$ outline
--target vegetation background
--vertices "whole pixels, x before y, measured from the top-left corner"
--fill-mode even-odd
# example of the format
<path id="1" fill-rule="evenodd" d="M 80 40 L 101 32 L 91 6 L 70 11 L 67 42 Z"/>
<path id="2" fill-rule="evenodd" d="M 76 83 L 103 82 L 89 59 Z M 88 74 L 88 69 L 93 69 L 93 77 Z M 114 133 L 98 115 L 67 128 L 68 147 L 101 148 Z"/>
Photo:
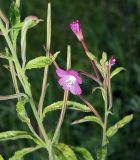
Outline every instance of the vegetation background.
<path id="1" fill-rule="evenodd" d="M 114 100 L 113 111 L 116 115 L 110 116 L 110 124 L 114 123 L 127 114 L 134 113 L 134 120 L 111 139 L 111 143 L 109 146 L 109 151 L 108 160 L 140 160 L 140 130 L 140 96 L 139 98 L 140 90 L 140 46 L 140 23 L 139 19 L 140 15 L 140 0 L 118 0 L 114 1 L 110 0 L 84 0 L 80 1 L 68 0 L 52 0 L 52 47 L 51 52 L 61 51 L 58 61 L 60 66 L 65 67 L 66 61 L 66 49 L 68 44 L 70 44 L 72 48 L 72 68 L 78 70 L 84 70 L 88 72 L 93 71 L 81 45 L 69 27 L 69 23 L 76 19 L 80 19 L 83 28 L 85 40 L 91 51 L 99 58 L 100 58 L 103 51 L 107 52 L 109 57 L 114 54 L 117 59 L 117 64 L 113 67 L 121 66 L 126 68 L 126 71 L 121 73 L 112 80 L 112 84 Z M 95 125 L 89 123 L 73 126 L 69 124 L 74 120 L 84 116 L 83 113 L 68 111 L 65 118 L 65 122 L 63 126 L 62 137 L 61 141 L 67 144 L 84 146 L 94 154 L 94 150 L 101 141 L 101 130 Z M 0 132 L 12 129 L 18 130 L 27 128 L 18 119 L 16 114 L 15 107 L 16 101 L 8 101 L 6 102 L 0 101 Z M 28 50 L 27 54 L 29 59 L 45 54 L 43 49 L 46 39 L 46 24 L 45 21 L 28 32 Z M 29 15 L 35 15 L 40 18 L 46 20 L 46 10 L 48 1 L 44 0 L 21 0 L 21 8 L 22 20 Z M 63 96 L 63 92 L 58 85 L 56 81 L 56 77 L 54 67 L 52 66 L 49 73 L 49 85 L 45 101 L 45 105 L 46 105 L 58 100 L 62 100 Z M 0 95 L 12 94 L 14 91 L 9 71 L 2 66 L 7 65 L 6 61 L 1 60 L 0 65 Z M 82 85 L 84 97 L 92 103 L 102 113 L 103 109 L 101 95 L 97 94 L 92 94 L 92 88 L 96 85 L 89 80 L 83 77 L 84 81 L 83 85 Z M 30 141 L 24 140 L 18 140 L 20 141 L 8 142 L 0 142 L 0 153 L 4 155 L 7 160 L 12 154 L 17 150 L 23 147 L 32 145 Z M 36 102 L 38 102 L 42 80 L 43 70 L 36 70 L 28 73 L 32 84 L 32 89 Z M 51 134 L 58 119 L 59 111 L 49 114 L 45 121 L 46 128 Z M 0 0 L 0 7 L 8 18 L 8 12 L 11 1 L 9 0 Z M 46 154 L 42 151 L 26 157 L 28 159 L 46 159 Z M 0 36 L 0 50 L 1 52 L 4 48 L 5 43 Z M 71 95 L 70 100 L 76 100 L 80 102 L 78 98 Z"/>

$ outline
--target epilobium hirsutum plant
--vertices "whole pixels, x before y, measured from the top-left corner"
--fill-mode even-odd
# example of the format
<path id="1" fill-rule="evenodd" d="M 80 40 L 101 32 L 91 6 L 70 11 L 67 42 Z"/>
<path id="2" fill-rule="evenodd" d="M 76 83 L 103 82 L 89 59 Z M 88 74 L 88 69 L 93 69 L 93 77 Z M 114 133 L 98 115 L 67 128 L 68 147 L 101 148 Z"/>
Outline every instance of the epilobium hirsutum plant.
<path id="1" fill-rule="evenodd" d="M 78 160 L 77 153 L 81 155 L 86 160 L 92 160 L 95 158 L 99 160 L 105 160 L 107 156 L 107 145 L 109 144 L 109 140 L 119 129 L 132 120 L 133 115 L 128 115 L 111 127 L 108 126 L 109 115 L 112 114 L 111 110 L 113 105 L 112 100 L 111 79 L 123 69 L 120 67 L 111 72 L 112 67 L 116 65 L 116 59 L 112 56 L 108 61 L 106 52 L 103 52 L 100 62 L 97 59 L 89 50 L 86 45 L 79 22 L 78 20 L 70 24 L 70 27 L 77 37 L 83 46 L 92 66 L 95 76 L 84 71 L 75 71 L 71 69 L 71 49 L 68 45 L 67 52 L 67 62 L 66 69 L 63 69 L 57 64 L 56 59 L 59 52 L 52 54 L 51 51 L 51 7 L 50 3 L 48 4 L 47 21 L 47 36 L 45 48 L 45 55 L 36 58 L 29 61 L 26 60 L 27 44 L 27 36 L 28 30 L 36 26 L 39 22 L 43 21 L 35 16 L 28 16 L 22 21 L 20 17 L 20 0 L 16 0 L 11 4 L 10 11 L 10 19 L 8 20 L 4 13 L 0 9 L 0 34 L 5 40 L 7 44 L 4 51 L 0 52 L 0 57 L 6 59 L 9 65 L 8 68 L 10 72 L 13 83 L 15 89 L 12 95 L 0 96 L 0 100 L 8 100 L 17 99 L 16 109 L 18 118 L 30 129 L 28 131 L 20 130 L 5 131 L 0 133 L 0 141 L 24 139 L 28 139 L 34 142 L 35 145 L 16 151 L 9 160 L 20 160 L 26 155 L 37 150 L 42 149 L 46 149 L 46 155 L 45 159 L 54 160 Z M 89 121 L 97 123 L 101 126 L 103 132 L 102 137 L 101 147 L 96 151 L 96 155 L 92 156 L 87 149 L 80 147 L 69 146 L 63 143 L 60 143 L 60 134 L 65 115 L 66 109 L 70 109 L 90 113 L 91 115 L 75 121 L 72 124 L 84 123 Z M 104 117 L 101 117 L 100 113 L 83 97 L 81 88 L 82 82 L 80 75 L 84 75 L 96 82 L 98 86 L 92 90 L 100 89 L 104 102 Z M 48 70 L 50 65 L 54 65 L 58 79 L 58 83 L 62 88 L 64 92 L 64 96 L 62 101 L 55 102 L 44 108 L 44 99 L 50 97 L 44 97 L 47 89 Z M 38 104 L 35 103 L 30 80 L 27 75 L 28 70 L 39 69 L 44 67 L 44 72 L 41 93 Z M 54 133 L 50 137 L 44 127 L 43 121 L 46 115 L 49 112 L 57 110 L 57 109 L 61 109 L 61 113 Z M 85 104 L 82 104 L 68 100 L 69 93 L 79 97 Z M 32 125 L 34 121 L 29 116 L 26 105 L 30 105 L 38 127 Z M 17 39 L 19 39 L 20 34 L 20 45 L 21 49 L 17 51 Z M 3 160 L 2 156 L 0 156 L 0 160 Z"/>

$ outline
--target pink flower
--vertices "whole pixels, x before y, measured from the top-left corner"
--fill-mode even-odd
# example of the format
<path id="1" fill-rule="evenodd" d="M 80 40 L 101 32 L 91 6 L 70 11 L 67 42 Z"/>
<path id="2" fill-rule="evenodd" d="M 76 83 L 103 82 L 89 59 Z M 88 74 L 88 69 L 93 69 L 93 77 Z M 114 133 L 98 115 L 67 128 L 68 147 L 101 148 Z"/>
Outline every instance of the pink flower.
<path id="1" fill-rule="evenodd" d="M 116 64 L 116 58 L 115 58 L 112 56 L 109 61 L 109 63 L 111 66 L 115 64 Z"/>
<path id="2" fill-rule="evenodd" d="M 73 94 L 76 95 L 78 95 L 82 94 L 82 91 L 79 84 L 82 84 L 82 79 L 79 77 L 78 72 L 71 70 L 66 71 L 59 68 L 57 68 L 56 71 L 57 74 L 60 78 L 58 82 L 59 82 L 60 86 L 62 86 L 63 89 L 69 91 Z"/>
<path id="3" fill-rule="evenodd" d="M 71 31 L 72 30 L 80 41 L 83 41 L 84 38 L 83 37 L 82 30 L 81 29 L 79 20 L 77 20 L 73 22 L 70 24 Z"/>

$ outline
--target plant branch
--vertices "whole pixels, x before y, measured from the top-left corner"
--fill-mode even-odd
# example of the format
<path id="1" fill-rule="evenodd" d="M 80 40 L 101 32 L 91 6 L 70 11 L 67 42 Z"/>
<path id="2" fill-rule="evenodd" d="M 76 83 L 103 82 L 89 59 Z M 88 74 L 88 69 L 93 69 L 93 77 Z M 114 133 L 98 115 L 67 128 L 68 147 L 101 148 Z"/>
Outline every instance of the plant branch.
<path id="1" fill-rule="evenodd" d="M 96 66 L 95 61 L 90 59 L 91 64 L 94 70 L 96 76 L 99 81 L 101 81 L 100 78 L 97 67 Z M 81 42 L 83 46 L 86 53 L 90 51 L 89 50 L 86 45 L 83 39 Z"/>
<path id="2" fill-rule="evenodd" d="M 110 71 L 110 66 L 108 64 L 107 68 L 107 72 L 108 78 L 107 76 L 108 82 L 108 87 L 109 101 L 109 111 L 112 107 L 112 91 L 111 84 Z"/>
<path id="3" fill-rule="evenodd" d="M 87 77 L 88 77 L 99 84 L 101 87 L 102 84 L 96 77 L 91 74 L 88 73 L 84 71 L 77 71 L 80 73 L 86 76 Z"/>
<path id="4" fill-rule="evenodd" d="M 78 95 L 82 101 L 86 104 L 97 117 L 102 121 L 102 120 L 97 110 L 84 98 L 80 95 Z"/>
<path id="5" fill-rule="evenodd" d="M 32 109 L 38 124 L 40 128 L 42 133 L 45 140 L 47 141 L 48 138 L 47 137 L 45 130 L 37 111 L 33 100 L 31 91 L 29 82 L 28 81 L 24 71 L 23 71 L 19 62 L 16 53 L 15 55 L 15 51 L 12 43 L 8 35 L 7 31 L 4 26 L 0 17 L 0 28 L 5 38 L 9 48 L 12 54 L 15 65 L 17 72 L 19 78 L 21 82 L 26 94 L 30 97 L 30 101 L 31 107 Z"/>
<path id="6" fill-rule="evenodd" d="M 16 74 L 13 61 L 9 60 L 9 65 L 12 78 L 12 79 L 14 86 L 16 94 L 19 94 L 20 93 L 17 80 L 16 75 Z M 18 100 L 20 99 L 19 97 Z"/>
<path id="7" fill-rule="evenodd" d="M 52 140 L 52 145 L 54 143 L 57 138 L 57 136 L 58 136 L 63 122 L 65 114 L 67 104 L 68 96 L 68 91 L 64 91 L 64 100 L 63 98 L 64 104 L 62 108 L 60 116 L 56 129 Z"/>

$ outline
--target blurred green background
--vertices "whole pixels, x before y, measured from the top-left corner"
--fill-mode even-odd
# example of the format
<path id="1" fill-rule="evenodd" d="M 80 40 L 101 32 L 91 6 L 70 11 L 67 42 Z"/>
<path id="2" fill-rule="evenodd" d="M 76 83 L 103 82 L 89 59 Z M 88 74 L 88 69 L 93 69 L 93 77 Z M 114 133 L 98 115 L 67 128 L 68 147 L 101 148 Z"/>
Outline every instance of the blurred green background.
<path id="1" fill-rule="evenodd" d="M 121 66 L 126 68 L 126 71 L 121 73 L 112 80 L 112 84 L 114 100 L 113 111 L 116 115 L 110 116 L 109 124 L 113 124 L 127 114 L 134 113 L 134 120 L 124 128 L 120 130 L 118 134 L 113 137 L 110 141 L 108 159 L 111 160 L 140 160 L 140 115 L 139 117 L 140 109 L 140 55 L 139 57 L 140 49 L 140 23 L 139 19 L 140 15 L 140 0 L 118 0 L 114 1 L 110 0 L 84 0 L 80 1 L 72 0 L 52 0 L 52 47 L 51 52 L 61 51 L 58 60 L 59 65 L 64 68 L 66 64 L 66 53 L 67 45 L 70 44 L 72 48 L 72 68 L 78 70 L 84 70 L 88 72 L 92 72 L 90 63 L 85 54 L 81 45 L 69 27 L 69 23 L 76 19 L 80 19 L 82 26 L 86 43 L 90 50 L 99 58 L 100 58 L 103 51 L 107 52 L 109 57 L 113 54 L 117 59 L 117 63 L 115 67 Z M 65 122 L 62 129 L 61 141 L 71 145 L 78 145 L 83 146 L 90 150 L 93 155 L 94 153 L 94 149 L 101 143 L 101 130 L 97 125 L 88 123 L 74 126 L 69 124 L 74 120 L 79 119 L 86 114 L 68 111 L 65 118 Z M 26 129 L 25 125 L 21 123 L 16 114 L 15 107 L 16 101 L 8 101 L 6 102 L 0 101 L 0 131 Z M 29 31 L 28 36 L 28 45 L 27 58 L 30 59 L 40 55 L 44 55 L 43 45 L 45 44 L 46 38 L 46 23 L 44 21 L 35 28 Z M 40 18 L 45 20 L 46 16 L 47 0 L 21 0 L 21 8 L 22 20 L 29 15 L 35 15 Z M 63 96 L 63 92 L 57 84 L 54 67 L 51 65 L 49 73 L 49 82 L 50 84 L 47 91 L 45 102 L 46 105 L 58 100 L 62 100 Z M 82 86 L 83 90 L 83 96 L 88 100 L 102 113 L 103 109 L 101 95 L 97 93 L 94 95 L 91 93 L 92 89 L 95 85 L 92 81 L 83 77 L 84 81 Z M 2 66 L 8 63 L 1 59 L 0 70 L 0 95 L 12 94 L 14 91 L 9 71 Z M 20 141 L 8 142 L 0 142 L 0 152 L 7 159 L 17 150 L 26 146 L 31 146 L 32 142 L 25 140 L 18 140 Z M 43 70 L 34 70 L 28 73 L 31 81 L 34 97 L 37 103 L 38 101 L 42 80 Z M 59 115 L 59 111 L 49 114 L 45 120 L 45 124 L 47 131 L 52 132 L 57 122 Z M 46 160 L 46 154 L 43 150 L 24 158 L 42 160 Z M 8 17 L 8 12 L 11 1 L 9 0 L 0 0 L 0 7 Z M 0 37 L 0 52 L 4 49 L 5 42 L 4 44 L 2 37 Z M 71 95 L 69 99 L 81 102 L 78 98 Z"/>

